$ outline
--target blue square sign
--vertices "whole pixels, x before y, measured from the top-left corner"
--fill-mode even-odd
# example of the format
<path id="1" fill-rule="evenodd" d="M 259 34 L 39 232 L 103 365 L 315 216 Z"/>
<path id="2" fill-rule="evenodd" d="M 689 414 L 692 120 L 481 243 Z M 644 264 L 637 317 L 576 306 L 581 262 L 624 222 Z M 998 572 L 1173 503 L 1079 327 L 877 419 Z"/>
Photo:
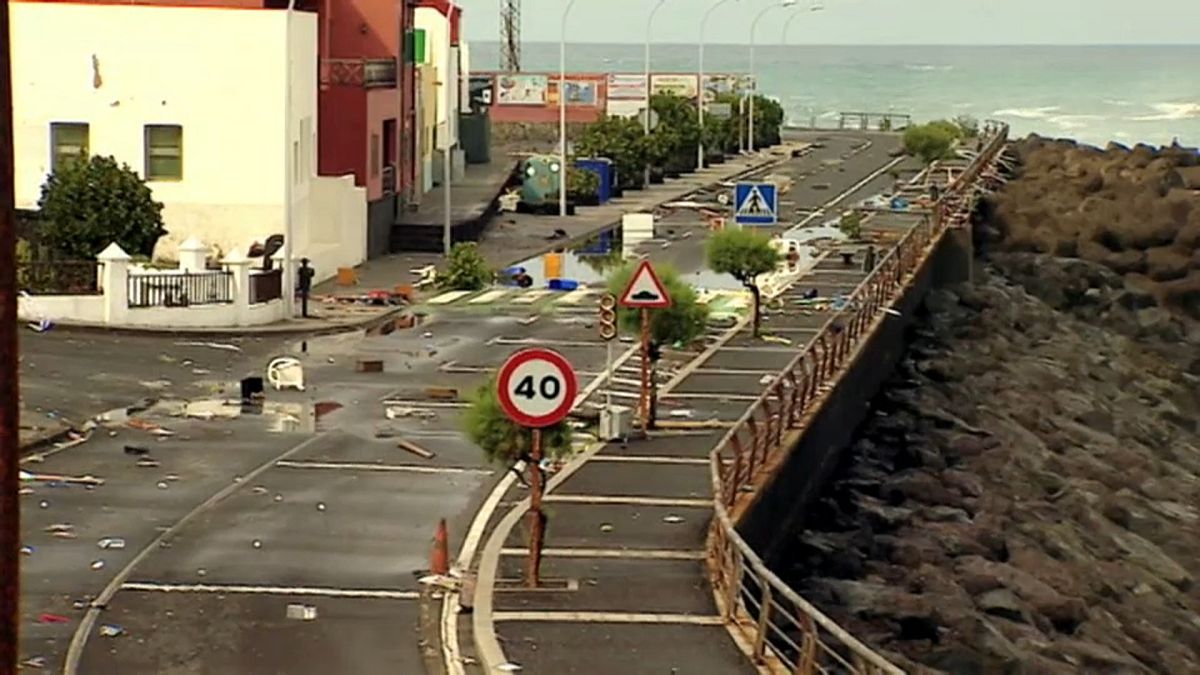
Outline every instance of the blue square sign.
<path id="1" fill-rule="evenodd" d="M 735 222 L 740 225 L 775 225 L 778 221 L 778 192 L 775 183 L 758 183 L 742 182 L 736 184 L 734 198 Z"/>

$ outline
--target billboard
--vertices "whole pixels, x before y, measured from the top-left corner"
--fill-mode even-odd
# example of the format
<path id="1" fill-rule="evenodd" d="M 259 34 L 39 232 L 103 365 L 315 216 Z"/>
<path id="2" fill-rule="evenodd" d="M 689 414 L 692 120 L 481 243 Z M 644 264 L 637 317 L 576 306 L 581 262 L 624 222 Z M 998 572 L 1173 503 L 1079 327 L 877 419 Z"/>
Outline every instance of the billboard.
<path id="1" fill-rule="evenodd" d="M 498 105 L 543 105 L 547 103 L 548 78 L 544 75 L 510 74 L 501 74 L 496 77 L 496 89 L 495 100 Z"/>
<path id="2" fill-rule="evenodd" d="M 688 98 L 696 98 L 698 91 L 696 74 L 651 74 L 651 94 L 671 94 Z"/>
<path id="3" fill-rule="evenodd" d="M 647 84 L 645 74 L 628 74 L 610 73 L 607 80 L 609 100 L 644 100 L 646 96 Z"/>
<path id="4" fill-rule="evenodd" d="M 566 79 L 562 84 L 566 93 L 565 101 L 568 106 L 597 106 L 599 102 L 598 81 L 592 80 Z M 550 82 L 550 90 L 547 101 L 550 105 L 557 106 L 559 102 L 558 97 L 559 82 L 556 78 Z"/>
<path id="5" fill-rule="evenodd" d="M 752 77 L 747 75 L 723 74 L 710 74 L 705 76 L 706 101 L 711 101 L 721 95 L 748 93 L 752 88 Z"/>

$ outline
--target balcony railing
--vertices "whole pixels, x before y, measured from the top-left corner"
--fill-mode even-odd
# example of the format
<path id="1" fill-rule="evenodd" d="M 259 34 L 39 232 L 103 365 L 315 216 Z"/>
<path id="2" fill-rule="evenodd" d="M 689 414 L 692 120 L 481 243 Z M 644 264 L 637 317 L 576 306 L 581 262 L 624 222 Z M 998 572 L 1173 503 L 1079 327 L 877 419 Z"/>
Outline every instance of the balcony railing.
<path id="1" fill-rule="evenodd" d="M 358 86 L 366 88 L 385 87 L 394 87 L 396 83 L 396 62 L 391 59 L 341 59 L 332 58 L 320 60 L 319 81 L 322 86 L 336 85 L 351 86 Z"/>
<path id="2" fill-rule="evenodd" d="M 158 307 L 183 307 L 199 305 L 224 304 L 233 302 L 232 274 L 226 271 L 209 271 L 194 273 L 171 273 L 131 274 L 128 278 L 128 307 L 133 308 Z"/>

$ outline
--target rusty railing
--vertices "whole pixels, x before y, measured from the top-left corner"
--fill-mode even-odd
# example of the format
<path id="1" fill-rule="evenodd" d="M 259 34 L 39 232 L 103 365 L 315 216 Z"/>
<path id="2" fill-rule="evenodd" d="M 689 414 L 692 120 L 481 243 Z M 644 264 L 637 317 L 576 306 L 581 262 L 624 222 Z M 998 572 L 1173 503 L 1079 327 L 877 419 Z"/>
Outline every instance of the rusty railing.
<path id="1" fill-rule="evenodd" d="M 968 167 L 947 189 L 930 216 L 908 232 L 851 294 L 847 303 L 827 320 L 818 335 L 767 387 L 763 394 L 723 437 L 709 457 L 715 509 L 708 540 L 710 576 L 726 622 L 749 649 L 755 663 L 773 672 L 800 674 L 842 672 L 864 675 L 901 675 L 905 672 L 860 642 L 800 596 L 770 570 L 738 533 L 737 526 L 746 501 L 738 499 L 754 493 L 786 458 L 797 437 L 804 432 L 847 364 L 922 266 L 945 231 L 963 221 L 963 210 L 972 207 L 973 183 L 983 168 L 999 156 L 1007 140 L 1007 125 L 991 122 L 986 125 L 987 143 Z"/>

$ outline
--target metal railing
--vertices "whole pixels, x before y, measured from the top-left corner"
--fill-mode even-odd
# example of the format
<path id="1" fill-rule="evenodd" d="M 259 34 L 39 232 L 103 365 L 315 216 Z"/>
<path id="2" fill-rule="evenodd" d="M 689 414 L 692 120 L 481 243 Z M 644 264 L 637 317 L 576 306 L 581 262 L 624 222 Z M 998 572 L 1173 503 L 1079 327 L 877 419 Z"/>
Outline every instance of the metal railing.
<path id="1" fill-rule="evenodd" d="M 98 275 L 99 265 L 96 261 L 32 261 L 17 263 L 16 269 L 18 288 L 32 295 L 46 294 L 90 295 L 99 293 Z"/>
<path id="2" fill-rule="evenodd" d="M 396 179 L 397 173 L 397 169 L 395 165 L 389 164 L 382 167 L 381 184 L 382 193 L 386 196 L 390 196 L 396 193 L 397 184 Z"/>
<path id="3" fill-rule="evenodd" d="M 272 270 L 254 273 L 253 271 L 249 277 L 249 304 L 258 304 L 282 298 L 282 269 L 278 268 Z"/>
<path id="4" fill-rule="evenodd" d="M 225 271 L 210 271 L 197 273 L 130 274 L 127 282 L 129 308 L 161 307 L 181 307 L 233 303 L 232 273 Z"/>
<path id="5" fill-rule="evenodd" d="M 396 74 L 396 62 L 392 59 L 364 59 L 328 58 L 320 60 L 318 76 L 320 86 L 339 85 L 358 86 L 366 88 L 383 87 L 394 87 L 397 81 Z"/>
<path id="6" fill-rule="evenodd" d="M 723 437 L 709 457 L 715 510 L 708 539 L 708 561 L 712 583 L 728 624 L 748 643 L 755 663 L 773 672 L 800 673 L 853 673 L 859 675 L 901 675 L 905 672 L 849 634 L 779 579 L 738 533 L 739 498 L 760 489 L 787 457 L 789 449 L 811 421 L 843 371 L 890 305 L 901 295 L 947 229 L 955 226 L 972 205 L 974 179 L 1001 154 L 1007 139 L 1007 125 L 988 122 L 988 142 L 968 168 L 947 189 L 933 213 L 907 232 L 849 296 L 841 309 L 829 317 L 819 333 L 767 387 L 763 394 Z"/>

